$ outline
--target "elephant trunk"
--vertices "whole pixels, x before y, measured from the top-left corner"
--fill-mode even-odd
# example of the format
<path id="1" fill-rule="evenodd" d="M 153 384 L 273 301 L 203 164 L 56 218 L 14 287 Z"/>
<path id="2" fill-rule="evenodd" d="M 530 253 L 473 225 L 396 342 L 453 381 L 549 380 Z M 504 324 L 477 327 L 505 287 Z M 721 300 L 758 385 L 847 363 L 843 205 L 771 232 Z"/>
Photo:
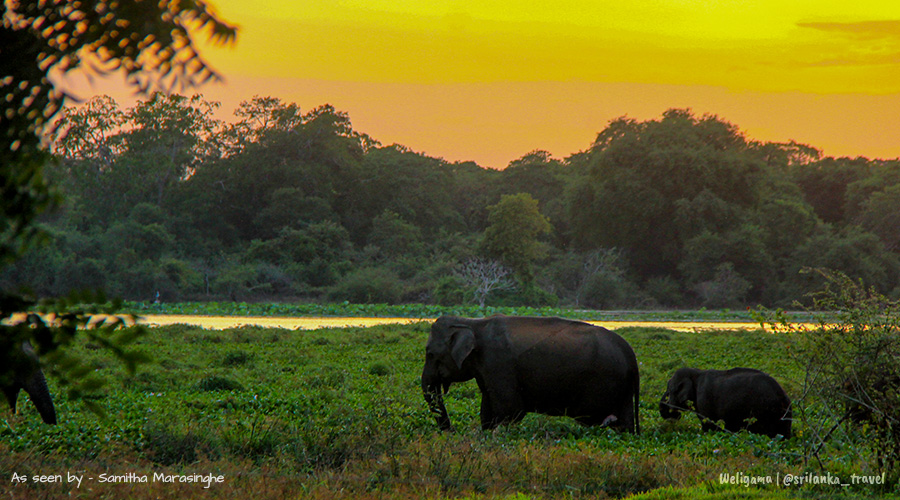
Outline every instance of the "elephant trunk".
<path id="1" fill-rule="evenodd" d="M 660 402 L 659 407 L 661 417 L 665 419 L 679 419 L 681 415 L 680 410 L 673 406 L 671 404 L 669 400 L 670 395 L 667 390 L 663 395 Z"/>
<path id="2" fill-rule="evenodd" d="M 435 418 L 439 429 L 443 431 L 452 429 L 449 417 L 443 400 L 440 380 L 430 374 L 427 366 L 422 377 L 422 385 L 423 395 L 430 412 Z"/>

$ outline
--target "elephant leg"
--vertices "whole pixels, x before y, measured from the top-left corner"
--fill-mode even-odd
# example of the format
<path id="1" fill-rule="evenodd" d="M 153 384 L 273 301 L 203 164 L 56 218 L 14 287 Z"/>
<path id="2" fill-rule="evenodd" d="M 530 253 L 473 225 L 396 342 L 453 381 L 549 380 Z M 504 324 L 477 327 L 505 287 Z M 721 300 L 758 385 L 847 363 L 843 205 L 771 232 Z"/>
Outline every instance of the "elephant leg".
<path id="1" fill-rule="evenodd" d="M 491 430 L 497 427 L 500 422 L 495 419 L 494 416 L 491 403 L 487 394 L 483 394 L 482 397 L 480 415 L 481 425 L 483 430 Z"/>
<path id="2" fill-rule="evenodd" d="M 56 424 L 57 420 L 54 405 L 44 376 L 41 370 L 37 370 L 32 373 L 30 378 L 23 383 L 23 387 L 30 397 L 33 403 L 36 407 L 44 422 L 48 424 Z"/>
<path id="3" fill-rule="evenodd" d="M 635 409 L 632 403 L 632 399 L 630 397 L 624 405 L 621 411 L 617 413 L 618 420 L 612 424 L 614 428 L 632 433 L 637 433 Z"/>
<path id="4" fill-rule="evenodd" d="M 787 439 L 791 438 L 792 434 L 791 429 L 792 417 L 789 411 L 788 414 L 779 421 L 776 426 L 776 433 L 782 435 Z"/>
<path id="5" fill-rule="evenodd" d="M 11 410 L 15 413 L 18 394 L 20 390 L 18 384 L 13 384 L 15 385 L 3 387 L 3 391 Z"/>
<path id="6" fill-rule="evenodd" d="M 24 356 L 24 366 L 17 369 L 17 373 L 8 385 L 3 386 L 2 390 L 12 411 L 16 412 L 18 394 L 23 388 L 29 396 L 45 423 L 52 424 L 57 423 L 55 410 L 49 390 L 43 373 L 40 368 L 37 356 L 28 341 L 21 343 L 21 349 Z"/>
<path id="7" fill-rule="evenodd" d="M 493 401 L 490 401 L 490 424 L 486 428 L 483 420 L 482 424 L 484 429 L 491 429 L 503 424 L 509 424 L 516 423 L 522 420 L 526 413 L 522 408 L 515 406 L 502 406 Z"/>
<path id="8" fill-rule="evenodd" d="M 495 428 L 502 424 L 506 424 L 518 422 L 524 418 L 525 413 L 517 399 L 513 401 L 494 394 L 489 390 L 482 389 L 481 413 L 480 411 L 482 430 L 490 430 Z M 483 387 L 480 383 L 478 387 Z"/>

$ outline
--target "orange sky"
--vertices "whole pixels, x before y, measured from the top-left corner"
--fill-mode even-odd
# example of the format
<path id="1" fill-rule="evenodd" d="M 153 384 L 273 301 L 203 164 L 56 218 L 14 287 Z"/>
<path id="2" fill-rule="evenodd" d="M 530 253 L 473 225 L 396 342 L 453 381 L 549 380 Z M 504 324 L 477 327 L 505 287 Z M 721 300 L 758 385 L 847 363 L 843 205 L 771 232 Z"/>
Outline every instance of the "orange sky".
<path id="1" fill-rule="evenodd" d="M 222 101 L 223 116 L 254 95 L 278 97 L 308 110 L 326 102 L 349 114 L 355 128 L 386 144 L 399 143 L 426 154 L 499 168 L 533 149 L 546 149 L 558 158 L 585 149 L 610 120 L 625 114 L 641 120 L 657 118 L 670 107 L 691 107 L 697 114 L 711 112 L 739 126 L 753 140 L 806 142 L 833 156 L 900 157 L 900 7 L 889 1 L 697 0 L 618 0 L 605 2 L 482 0 L 302 0 L 253 1 L 212 0 L 222 17 L 242 28 L 234 48 L 204 47 L 203 53 L 226 78 L 225 84 L 208 85 L 199 90 L 209 100 Z M 73 92 L 84 97 L 106 92 L 128 107 L 134 99 L 117 78 L 88 83 L 77 77 L 70 80 Z"/>

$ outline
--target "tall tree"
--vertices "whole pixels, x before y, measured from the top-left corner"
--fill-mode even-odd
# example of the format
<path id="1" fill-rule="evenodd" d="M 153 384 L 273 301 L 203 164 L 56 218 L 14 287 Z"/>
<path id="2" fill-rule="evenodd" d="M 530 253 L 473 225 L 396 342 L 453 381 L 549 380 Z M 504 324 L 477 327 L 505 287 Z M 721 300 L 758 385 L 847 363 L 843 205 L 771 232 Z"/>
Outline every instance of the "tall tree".
<path id="1" fill-rule="evenodd" d="M 60 132 L 53 143 L 53 149 L 59 161 L 50 163 L 48 167 L 58 185 L 64 191 L 67 218 L 79 229 L 101 226 L 105 228 L 107 221 L 118 213 L 117 201 L 128 180 L 116 175 L 115 166 L 125 149 L 121 132 L 127 120 L 125 112 L 121 110 L 115 100 L 108 96 L 96 96 L 82 106 L 65 108 L 56 124 Z"/>
<path id="2" fill-rule="evenodd" d="M 565 209 L 564 196 L 566 185 L 565 181 L 567 170 L 562 162 L 552 157 L 548 151 L 536 150 L 510 162 L 508 166 L 500 172 L 499 179 L 495 184 L 499 190 L 499 194 L 514 194 L 522 192 L 531 194 L 539 203 L 541 210 L 548 218 L 555 230 L 554 237 L 563 238 L 568 235 L 568 216 Z M 558 242 L 562 245 L 566 245 L 567 241 L 563 239 Z"/>
<path id="3" fill-rule="evenodd" d="M 825 222 L 838 225 L 843 225 L 849 222 L 846 214 L 849 201 L 848 191 L 851 186 L 864 179 L 869 177 L 871 169 L 869 162 L 863 158 L 834 158 L 828 157 L 818 161 L 794 166 L 789 169 L 791 177 L 801 189 L 805 200 L 813 207 L 817 215 Z"/>
<path id="4" fill-rule="evenodd" d="M 127 216 L 133 207 L 141 203 L 165 204 L 166 196 L 177 183 L 189 177 L 202 162 L 222 156 L 219 141 L 221 122 L 212 116 L 219 103 L 205 101 L 197 95 L 190 98 L 179 95 L 156 92 L 146 100 L 140 101 L 132 108 L 122 111 L 114 100 L 106 96 L 94 98 L 84 106 L 66 109 L 56 124 L 61 131 L 54 144 L 55 151 L 62 161 L 60 167 L 51 167 L 59 172 L 68 198 L 67 204 L 72 218 L 87 217 L 85 222 L 105 228 L 112 219 Z"/>
<path id="5" fill-rule="evenodd" d="M 513 195 L 504 195 L 497 204 L 489 207 L 489 225 L 486 229 L 481 243 L 483 251 L 487 256 L 497 259 L 516 273 L 520 281 L 527 285 L 534 281 L 533 262 L 546 254 L 546 250 L 539 237 L 550 232 L 552 227 L 548 220 L 539 210 L 537 200 L 527 193 L 520 193 Z"/>
<path id="6" fill-rule="evenodd" d="M 91 161 L 98 172 L 109 169 L 117 157 L 121 155 L 124 149 L 120 128 L 126 123 L 127 117 L 113 98 L 103 95 L 94 97 L 80 107 L 68 107 L 63 110 L 60 118 L 56 125 L 60 132 L 54 144 L 56 154 L 69 161 Z"/>
<path id="7" fill-rule="evenodd" d="M 368 233 L 371 229 L 372 222 L 386 211 L 394 213 L 421 230 L 426 237 L 439 228 L 453 230 L 462 228 L 462 216 L 454 210 L 453 199 L 454 192 L 450 168 L 443 160 L 428 157 L 397 145 L 373 148 L 368 151 L 362 161 L 356 177 L 348 180 L 355 194 L 347 199 L 349 204 L 347 229 Z"/>
<path id="8" fill-rule="evenodd" d="M 900 184 L 895 184 L 875 193 L 862 204 L 861 211 L 858 217 L 861 226 L 875 234 L 881 239 L 887 249 L 893 252 L 900 250 Z"/>
<path id="9" fill-rule="evenodd" d="M 242 239 L 270 238 L 282 228 L 268 225 L 282 223 L 295 227 L 310 223 L 301 212 L 294 214 L 294 221 L 287 217 L 272 217 L 272 204 L 284 206 L 286 189 L 293 189 L 293 196 L 308 199 L 302 202 L 298 199 L 295 206 L 309 206 L 325 216 L 315 215 L 316 220 L 328 219 L 332 210 L 349 229 L 357 229 L 346 224 L 356 203 L 359 166 L 366 151 L 375 145 L 371 139 L 354 131 L 347 115 L 326 105 L 314 109 L 302 116 L 299 122 L 292 114 L 292 105 L 282 110 L 293 117 L 288 120 L 293 127 L 287 130 L 278 125 L 259 132 L 259 142 L 248 142 L 222 159 L 205 163 L 183 186 L 182 201 L 186 203 L 202 202 L 193 212 L 202 217 L 204 213 L 214 213 L 219 222 L 213 221 L 215 228 L 227 223 Z M 259 117 L 271 111 L 258 110 Z"/>
<path id="10" fill-rule="evenodd" d="M 202 161 L 220 157 L 221 151 L 216 141 L 222 123 L 212 115 L 220 103 L 204 101 L 198 94 L 190 98 L 179 95 L 154 92 L 148 100 L 142 101 L 128 111 L 127 116 L 131 129 L 123 135 L 127 150 L 122 162 L 136 185 L 146 185 L 151 191 L 140 198 L 130 202 L 149 201 L 162 206 L 167 192 L 174 184 L 191 176 Z"/>
<path id="11" fill-rule="evenodd" d="M 232 154 L 242 151 L 250 144 L 262 142 L 270 133 L 288 132 L 303 123 L 303 115 L 299 106 L 295 103 L 285 103 L 280 98 L 255 96 L 249 100 L 242 101 L 233 114 L 240 120 L 229 125 L 224 135 L 225 142 Z"/>
<path id="12" fill-rule="evenodd" d="M 576 190 L 570 200 L 569 210 L 575 241 L 583 248 L 618 247 L 625 250 L 632 267 L 643 276 L 675 275 L 682 256 L 684 242 L 698 233 L 684 232 L 688 226 L 702 232 L 707 222 L 686 224 L 685 215 L 704 213 L 708 207 L 731 207 L 739 212 L 758 202 L 759 184 L 765 165 L 750 151 L 746 140 L 735 126 L 712 115 L 696 117 L 689 110 L 673 109 L 664 113 L 661 120 L 641 122 L 625 118 L 614 120 L 596 139 L 591 151 L 592 162 L 589 184 Z M 740 220 L 722 220 L 714 224 L 737 225 Z M 673 216 L 682 220 L 677 224 L 673 224 Z"/>

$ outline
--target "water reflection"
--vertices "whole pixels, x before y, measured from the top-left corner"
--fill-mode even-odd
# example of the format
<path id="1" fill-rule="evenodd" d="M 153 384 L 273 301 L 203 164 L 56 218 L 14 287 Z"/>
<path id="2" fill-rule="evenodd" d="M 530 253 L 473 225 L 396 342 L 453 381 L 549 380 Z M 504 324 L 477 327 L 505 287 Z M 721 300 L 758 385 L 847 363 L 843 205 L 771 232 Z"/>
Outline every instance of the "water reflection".
<path id="1" fill-rule="evenodd" d="M 310 330 L 322 328 L 355 327 L 364 327 L 387 324 L 407 324 L 422 321 L 433 321 L 433 318 L 363 317 L 275 317 L 229 316 L 175 315 L 146 315 L 140 318 L 139 323 L 154 326 L 159 326 L 175 324 L 187 324 L 210 329 L 222 329 L 250 325 L 278 328 Z M 588 321 L 589 323 L 611 329 L 630 327 L 653 327 L 666 328 L 678 331 L 692 331 L 722 329 L 734 330 L 739 329 L 755 330 L 760 328 L 759 323 L 739 322 L 679 322 L 627 321 Z"/>

